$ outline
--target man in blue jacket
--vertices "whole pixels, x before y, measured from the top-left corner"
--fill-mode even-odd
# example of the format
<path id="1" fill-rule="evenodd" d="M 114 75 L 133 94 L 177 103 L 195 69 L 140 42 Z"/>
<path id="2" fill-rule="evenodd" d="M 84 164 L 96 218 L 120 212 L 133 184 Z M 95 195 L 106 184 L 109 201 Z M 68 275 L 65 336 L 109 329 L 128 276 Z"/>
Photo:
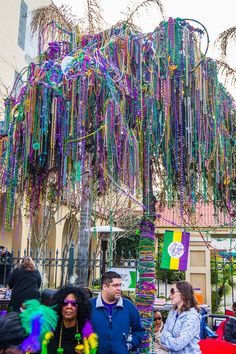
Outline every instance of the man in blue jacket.
<path id="1" fill-rule="evenodd" d="M 117 272 L 109 271 L 102 276 L 101 283 L 101 291 L 97 298 L 91 299 L 92 307 L 92 314 L 91 318 L 94 331 L 97 332 L 99 345 L 97 354 L 126 354 L 137 349 L 140 345 L 144 335 L 144 331 L 139 314 L 133 303 L 129 300 L 121 297 L 121 287 L 122 281 L 121 277 Z"/>

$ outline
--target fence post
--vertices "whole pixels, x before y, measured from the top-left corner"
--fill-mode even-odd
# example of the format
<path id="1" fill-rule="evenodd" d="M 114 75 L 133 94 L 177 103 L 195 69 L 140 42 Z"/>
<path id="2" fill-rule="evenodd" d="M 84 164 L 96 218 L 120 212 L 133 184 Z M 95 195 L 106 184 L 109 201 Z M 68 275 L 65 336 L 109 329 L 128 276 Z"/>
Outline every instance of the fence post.
<path id="1" fill-rule="evenodd" d="M 73 241 L 72 241 L 71 245 L 69 249 L 69 253 L 68 268 L 68 281 L 73 274 L 74 268 L 73 270 L 74 266 L 74 251 L 75 245 Z"/>

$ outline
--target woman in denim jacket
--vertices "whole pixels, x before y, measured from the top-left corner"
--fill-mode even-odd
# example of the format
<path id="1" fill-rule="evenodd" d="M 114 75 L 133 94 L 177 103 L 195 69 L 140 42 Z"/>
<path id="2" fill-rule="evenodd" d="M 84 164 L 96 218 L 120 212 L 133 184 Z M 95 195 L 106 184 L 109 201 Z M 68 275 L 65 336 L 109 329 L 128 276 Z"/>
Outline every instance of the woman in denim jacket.
<path id="1" fill-rule="evenodd" d="M 170 297 L 173 307 L 173 308 L 169 313 L 163 330 L 160 339 L 160 344 L 172 354 L 200 354 L 201 352 L 198 343 L 200 336 L 200 317 L 198 308 L 193 289 L 191 284 L 185 281 L 178 281 L 170 290 Z"/>

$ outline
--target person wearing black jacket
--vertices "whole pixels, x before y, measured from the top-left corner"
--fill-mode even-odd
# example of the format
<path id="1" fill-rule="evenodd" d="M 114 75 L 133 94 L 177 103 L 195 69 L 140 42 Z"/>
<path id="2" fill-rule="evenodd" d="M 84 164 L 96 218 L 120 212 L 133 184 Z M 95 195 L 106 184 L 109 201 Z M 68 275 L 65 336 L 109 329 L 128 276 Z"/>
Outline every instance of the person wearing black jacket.
<path id="1" fill-rule="evenodd" d="M 39 289 L 41 285 L 41 276 L 34 263 L 31 257 L 27 256 L 22 259 L 22 260 L 19 266 L 14 269 L 10 275 L 8 283 L 9 287 L 12 291 L 11 297 L 9 305 L 13 311 L 20 311 L 21 306 L 24 301 L 33 299 L 40 300 L 40 293 Z"/>
<path id="2" fill-rule="evenodd" d="M 6 286 L 7 283 L 10 275 L 13 261 L 12 258 L 12 254 L 6 250 L 5 246 L 0 246 L 0 285 L 2 286 Z"/>
<path id="3" fill-rule="evenodd" d="M 234 344 L 236 344 L 236 321 L 236 317 L 235 318 L 235 319 L 231 318 L 226 322 L 224 329 L 224 340 L 230 342 Z M 236 303 L 235 301 L 232 306 L 232 309 L 234 313 L 234 317 L 235 315 L 236 316 Z"/>

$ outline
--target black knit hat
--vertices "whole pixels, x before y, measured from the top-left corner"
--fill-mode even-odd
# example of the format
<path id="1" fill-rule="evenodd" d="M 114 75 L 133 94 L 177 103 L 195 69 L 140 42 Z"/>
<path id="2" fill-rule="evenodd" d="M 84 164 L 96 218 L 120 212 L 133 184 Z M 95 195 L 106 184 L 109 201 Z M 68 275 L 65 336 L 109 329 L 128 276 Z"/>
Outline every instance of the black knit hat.
<path id="1" fill-rule="evenodd" d="M 0 317 L 0 349 L 4 349 L 7 348 L 12 345 L 19 345 L 24 339 L 26 335 L 26 334 L 22 326 L 19 318 L 19 314 L 15 312 L 12 312 Z"/>

